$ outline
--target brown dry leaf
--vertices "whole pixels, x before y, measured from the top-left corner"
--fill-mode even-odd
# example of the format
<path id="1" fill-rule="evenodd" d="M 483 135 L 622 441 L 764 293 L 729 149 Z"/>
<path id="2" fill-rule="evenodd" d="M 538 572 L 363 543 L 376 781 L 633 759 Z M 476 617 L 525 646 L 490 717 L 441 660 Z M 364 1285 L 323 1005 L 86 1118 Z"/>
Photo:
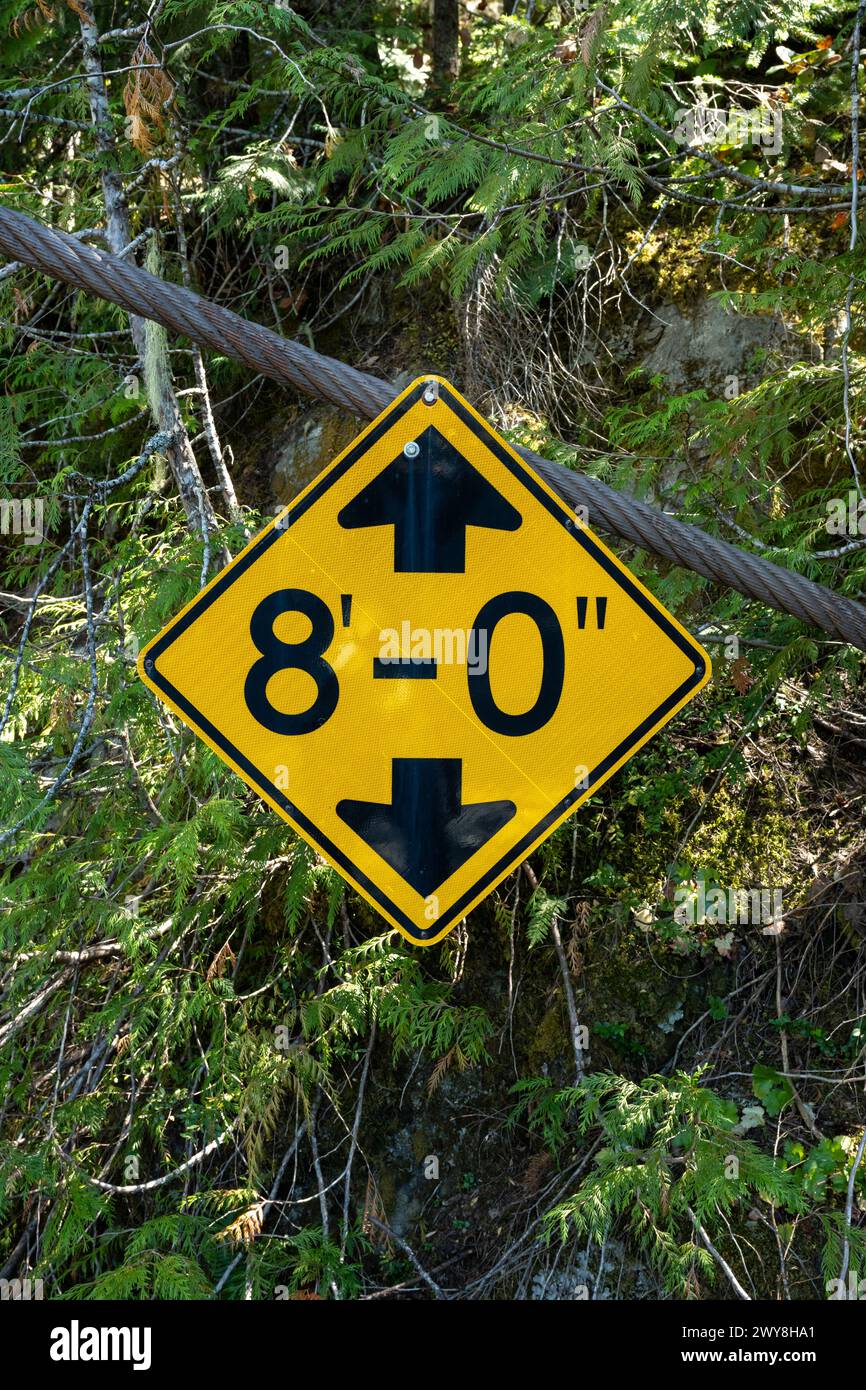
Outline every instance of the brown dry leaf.
<path id="1" fill-rule="evenodd" d="M 732 663 L 731 672 L 731 681 L 739 695 L 743 695 L 747 693 L 754 683 L 754 678 L 748 661 L 744 656 L 740 656 Z"/>
<path id="2" fill-rule="evenodd" d="M 393 1244 L 385 1231 L 375 1224 L 376 1221 L 386 1224 L 386 1215 L 380 1195 L 374 1179 L 371 1172 L 368 1178 L 361 1224 L 362 1231 L 371 1241 L 381 1243 L 389 1253 L 393 1253 Z"/>
<path id="3" fill-rule="evenodd" d="M 833 218 L 831 222 L 831 230 L 837 230 L 844 226 L 848 219 L 848 213 L 844 211 L 839 211 Z"/>
<path id="4" fill-rule="evenodd" d="M 433 1068 L 426 1087 L 428 1097 L 436 1092 L 449 1068 L 456 1059 L 456 1045 L 437 1060 Z"/>
<path id="5" fill-rule="evenodd" d="M 10 27 L 15 37 L 19 37 L 23 29 L 28 32 L 52 22 L 56 14 L 46 0 L 37 0 L 37 6 L 15 17 Z"/>
<path id="6" fill-rule="evenodd" d="M 586 904 L 578 904 L 577 910 L 572 928 L 565 950 L 570 973 L 575 980 L 580 974 L 582 968 L 583 958 L 580 943 L 585 920 L 585 914 Z"/>
<path id="7" fill-rule="evenodd" d="M 123 100 L 128 119 L 127 130 L 128 137 L 138 151 L 146 155 L 152 147 L 156 137 L 160 137 L 166 132 L 166 116 L 173 108 L 175 84 L 161 66 L 146 40 L 141 40 L 132 57 L 130 73 L 123 91 Z"/>
<path id="8" fill-rule="evenodd" d="M 67 7 L 74 12 L 79 19 L 88 24 L 92 23 L 92 16 L 88 14 L 86 10 L 78 3 L 78 0 L 66 0 Z"/>
<path id="9" fill-rule="evenodd" d="M 290 288 L 287 293 L 279 299 L 278 303 L 281 308 L 292 310 L 295 314 L 299 314 L 309 296 L 307 290 L 302 286 L 297 292 Z"/>
<path id="10" fill-rule="evenodd" d="M 207 969 L 206 980 L 209 982 L 216 978 L 221 978 L 225 975 L 227 966 L 235 964 L 236 958 L 228 939 L 219 950 Z"/>
<path id="11" fill-rule="evenodd" d="M 606 18 L 606 6 L 602 5 L 591 14 L 582 28 L 579 37 L 580 52 L 584 65 L 588 67 L 591 61 L 592 49 L 595 41 L 602 29 Z"/>
<path id="12" fill-rule="evenodd" d="M 522 1188 L 529 1194 L 535 1194 L 541 1186 L 545 1176 L 552 1166 L 554 1160 L 546 1150 L 530 1158 L 522 1179 Z"/>
<path id="13" fill-rule="evenodd" d="M 148 154 L 153 144 L 148 127 L 139 115 L 136 113 L 128 115 L 126 130 L 127 135 L 134 147 L 142 154 Z"/>
<path id="14" fill-rule="evenodd" d="M 573 37 L 569 37 L 554 48 L 554 55 L 564 64 L 570 64 L 577 60 L 578 48 L 577 39 Z"/>
<path id="15" fill-rule="evenodd" d="M 13 322 L 17 324 L 29 316 L 32 305 L 30 299 L 24 295 L 18 287 L 14 285 L 13 290 L 13 295 L 15 302 L 15 307 L 13 311 Z"/>
<path id="16" fill-rule="evenodd" d="M 260 1201 L 235 1219 L 231 1224 L 218 1234 L 218 1240 L 228 1240 L 236 1244 L 250 1245 L 261 1231 L 264 1217 L 265 1201 Z"/>

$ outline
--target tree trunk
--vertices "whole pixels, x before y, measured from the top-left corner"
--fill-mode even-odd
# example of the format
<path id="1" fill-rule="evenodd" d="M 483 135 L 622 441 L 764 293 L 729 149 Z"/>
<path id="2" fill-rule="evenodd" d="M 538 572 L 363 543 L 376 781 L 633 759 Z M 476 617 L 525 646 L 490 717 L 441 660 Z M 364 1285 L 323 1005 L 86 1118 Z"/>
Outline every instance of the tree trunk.
<path id="1" fill-rule="evenodd" d="M 444 90 L 455 80 L 459 73 L 459 0 L 432 0 L 432 60 L 431 87 L 437 90 Z"/>
<path id="2" fill-rule="evenodd" d="M 96 148 L 101 158 L 101 181 L 109 246 L 114 254 L 120 254 L 132 239 L 128 204 L 117 165 L 116 148 L 99 45 L 99 32 L 94 18 L 91 0 L 80 0 L 76 6 L 82 35 L 83 61 Z M 200 533 L 204 525 L 211 531 L 217 528 L 216 519 L 186 431 L 182 423 L 167 361 L 166 370 L 158 373 L 159 381 L 148 393 L 158 429 L 173 435 L 173 441 L 166 452 L 190 528 Z M 143 371 L 148 370 L 148 329 L 141 317 L 129 315 L 132 340 Z"/>

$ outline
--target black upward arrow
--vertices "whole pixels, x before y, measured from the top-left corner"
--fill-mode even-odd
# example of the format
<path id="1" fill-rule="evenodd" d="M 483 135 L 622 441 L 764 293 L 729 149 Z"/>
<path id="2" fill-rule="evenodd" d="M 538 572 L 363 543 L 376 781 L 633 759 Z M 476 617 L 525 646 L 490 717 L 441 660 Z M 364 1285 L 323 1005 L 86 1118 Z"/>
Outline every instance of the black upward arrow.
<path id="1" fill-rule="evenodd" d="M 464 573 L 467 526 L 514 531 L 521 525 L 521 515 L 432 424 L 418 438 L 419 453 L 411 458 L 402 453 L 338 513 L 339 524 L 346 529 L 394 525 L 394 572 L 429 573 Z"/>
<path id="2" fill-rule="evenodd" d="M 392 804 L 350 800 L 343 800 L 336 806 L 337 814 L 423 897 L 430 895 L 515 815 L 515 803 L 505 800 L 463 806 L 461 801 L 462 779 L 462 759 L 405 759 L 392 759 Z"/>

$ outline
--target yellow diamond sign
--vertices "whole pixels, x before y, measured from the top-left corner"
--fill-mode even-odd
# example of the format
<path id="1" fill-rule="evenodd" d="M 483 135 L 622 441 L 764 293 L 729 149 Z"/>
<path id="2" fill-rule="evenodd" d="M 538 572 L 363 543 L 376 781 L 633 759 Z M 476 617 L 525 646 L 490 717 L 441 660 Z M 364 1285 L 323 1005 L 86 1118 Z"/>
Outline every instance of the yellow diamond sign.
<path id="1" fill-rule="evenodd" d="M 425 946 L 440 940 L 502 879 L 677 712 L 710 678 L 710 659 L 693 638 L 447 382 L 428 376 L 413 383 L 141 652 L 139 671 L 146 684 L 411 942 Z"/>

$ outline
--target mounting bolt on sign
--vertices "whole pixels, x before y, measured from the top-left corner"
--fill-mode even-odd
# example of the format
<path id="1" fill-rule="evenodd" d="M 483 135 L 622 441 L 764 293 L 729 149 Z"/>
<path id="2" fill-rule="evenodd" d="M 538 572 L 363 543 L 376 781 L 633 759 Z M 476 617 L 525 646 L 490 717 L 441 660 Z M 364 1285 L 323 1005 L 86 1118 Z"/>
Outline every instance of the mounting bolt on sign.
<path id="1" fill-rule="evenodd" d="M 435 944 L 705 685 L 711 675 L 708 654 L 446 380 L 426 377 L 415 381 L 142 651 L 137 668 L 143 681 L 411 942 Z"/>

